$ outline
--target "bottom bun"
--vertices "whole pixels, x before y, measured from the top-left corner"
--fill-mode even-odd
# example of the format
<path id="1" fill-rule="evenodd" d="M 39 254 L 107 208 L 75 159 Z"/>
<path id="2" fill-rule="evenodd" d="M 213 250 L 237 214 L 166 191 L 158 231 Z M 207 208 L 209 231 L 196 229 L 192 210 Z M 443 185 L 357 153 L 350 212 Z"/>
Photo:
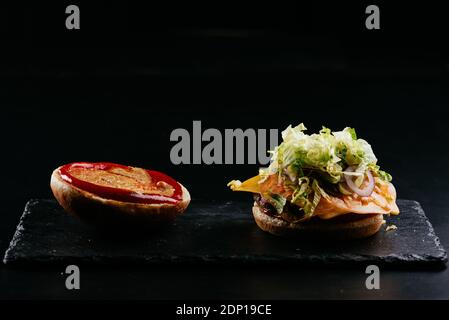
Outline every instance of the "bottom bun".
<path id="1" fill-rule="evenodd" d="M 382 214 L 363 214 L 365 215 L 350 214 L 327 220 L 313 219 L 305 222 L 297 223 L 291 223 L 281 219 L 266 214 L 261 211 L 258 205 L 255 202 L 252 210 L 254 218 L 257 224 L 262 230 L 278 236 L 325 238 L 342 239 L 357 239 L 369 237 L 377 233 L 384 222 Z"/>
<path id="2" fill-rule="evenodd" d="M 157 228 L 169 224 L 174 221 L 175 217 L 185 211 L 190 202 L 190 195 L 186 188 L 181 185 L 183 195 L 182 200 L 175 204 L 146 204 L 126 202 L 102 198 L 94 194 L 78 188 L 60 178 L 59 170 L 56 168 L 51 177 L 51 188 L 56 199 L 65 210 L 77 217 L 82 221 L 100 228 L 105 227 L 117 227 L 121 229 L 127 227 L 149 229 Z"/>

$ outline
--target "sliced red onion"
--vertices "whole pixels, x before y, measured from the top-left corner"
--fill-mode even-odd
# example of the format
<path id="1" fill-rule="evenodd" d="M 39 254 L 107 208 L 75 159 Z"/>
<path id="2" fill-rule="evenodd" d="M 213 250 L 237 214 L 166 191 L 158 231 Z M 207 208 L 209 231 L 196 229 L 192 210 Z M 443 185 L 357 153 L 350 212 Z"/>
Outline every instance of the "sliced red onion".
<path id="1" fill-rule="evenodd" d="M 368 178 L 368 184 L 364 189 L 358 188 L 353 179 L 352 175 L 346 174 L 344 175 L 345 177 L 346 182 L 349 188 L 354 192 L 360 196 L 365 197 L 367 197 L 371 195 L 373 191 L 375 186 L 374 179 L 369 169 L 366 171 L 366 175 Z M 347 172 L 354 172 L 354 167 L 349 167 L 344 171 Z"/>

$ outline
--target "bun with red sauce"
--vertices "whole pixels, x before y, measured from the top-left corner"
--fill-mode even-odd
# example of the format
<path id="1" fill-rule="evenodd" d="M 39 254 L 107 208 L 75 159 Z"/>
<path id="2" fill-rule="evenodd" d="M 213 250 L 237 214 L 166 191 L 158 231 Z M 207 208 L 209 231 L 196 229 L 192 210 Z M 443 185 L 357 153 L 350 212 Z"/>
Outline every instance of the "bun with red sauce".
<path id="1" fill-rule="evenodd" d="M 190 202 L 190 195 L 187 189 L 178 182 L 163 173 L 144 169 L 109 163 L 95 163 L 79 162 L 65 165 L 54 170 L 51 177 L 50 186 L 57 201 L 67 212 L 90 224 L 101 227 L 112 226 L 127 226 L 149 228 L 163 225 L 174 221 L 177 216 L 185 211 Z"/>

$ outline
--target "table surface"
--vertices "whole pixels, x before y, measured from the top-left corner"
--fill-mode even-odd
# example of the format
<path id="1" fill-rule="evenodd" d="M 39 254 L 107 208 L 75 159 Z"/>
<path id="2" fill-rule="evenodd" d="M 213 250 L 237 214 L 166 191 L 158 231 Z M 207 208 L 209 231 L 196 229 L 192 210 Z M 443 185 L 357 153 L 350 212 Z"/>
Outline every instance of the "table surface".
<path id="1" fill-rule="evenodd" d="M 122 229 L 106 234 L 102 234 L 65 212 L 55 200 L 47 199 L 33 199 L 27 203 L 19 225 L 9 248 L 5 254 L 3 262 L 9 265 L 27 266 L 39 264 L 58 264 L 64 266 L 72 264 L 141 265 L 151 264 L 158 265 L 165 264 L 183 266 L 188 265 L 251 265 L 256 268 L 265 265 L 315 266 L 338 265 L 348 267 L 356 265 L 363 267 L 372 264 L 385 268 L 410 268 L 417 267 L 431 269 L 444 267 L 447 261 L 447 255 L 418 202 L 398 198 L 397 203 L 401 213 L 400 217 L 387 217 L 385 226 L 375 235 L 369 238 L 350 241 L 327 240 L 305 236 L 301 239 L 277 237 L 260 230 L 249 213 L 252 203 L 247 201 L 217 201 L 193 199 L 185 213 L 177 218 L 175 224 L 159 232 L 146 231 L 139 234 L 135 228 L 126 233 Z M 394 231 L 386 231 L 386 226 L 393 224 L 398 228 Z"/>
<path id="2" fill-rule="evenodd" d="M 0 71 L 2 111 L 0 134 L 2 142 L 2 169 L 12 164 L 33 170 L 3 170 L 0 192 L 5 197 L 0 207 L 0 254 L 5 253 L 26 202 L 31 198 L 50 198 L 49 179 L 52 168 L 70 161 L 110 161 L 157 168 L 176 177 L 186 185 L 194 196 L 252 201 L 245 195 L 232 194 L 225 186 L 229 179 L 249 177 L 259 169 L 255 165 L 175 166 L 170 164 L 170 130 L 179 127 L 190 129 L 193 120 L 202 120 L 204 128 L 283 128 L 303 121 L 314 131 L 325 125 L 338 129 L 346 125 L 356 127 L 359 134 L 371 143 L 383 166 L 392 174 L 400 198 L 415 200 L 421 203 L 444 247 L 449 249 L 449 169 L 449 136 L 447 128 L 449 97 L 449 74 L 447 57 L 419 48 L 348 48 L 336 46 L 334 39 L 317 39 L 312 44 L 303 39 L 292 41 L 274 36 L 270 39 L 250 39 L 255 50 L 248 50 L 249 43 L 238 37 L 225 40 L 213 38 L 212 46 L 201 45 L 194 51 L 195 43 L 203 43 L 201 36 L 195 36 L 188 47 L 183 41 L 167 55 L 159 50 L 94 50 L 40 49 L 22 59 L 20 54 L 11 64 L 7 59 Z M 0 299 L 144 298 L 153 299 L 307 299 L 410 299 L 449 298 L 449 270 L 381 270 L 380 290 L 367 290 L 365 268 L 300 268 L 296 266 L 185 266 L 105 267 L 81 266 L 81 291 L 66 290 L 64 267 L 10 267 L 2 264 L 0 268 Z M 91 137 L 101 131 L 104 144 L 91 143 Z M 62 118 L 67 127 L 80 130 L 57 130 Z M 73 62 L 75 66 L 65 70 L 63 66 Z M 393 42 L 402 40 L 400 35 Z"/>
<path id="3" fill-rule="evenodd" d="M 20 268 L 1 265 L 0 270 L 0 299 L 94 299 L 98 298 L 145 299 L 268 299 L 438 299 L 449 298 L 449 270 L 381 270 L 381 290 L 367 290 L 365 286 L 365 266 L 348 268 L 340 267 L 326 267 L 300 268 L 296 266 L 219 266 L 172 266 L 118 267 L 80 266 L 81 274 L 81 290 L 71 292 L 65 288 L 64 266 L 34 267 L 24 267 Z M 445 248 L 449 247 L 449 238 L 446 231 L 449 226 L 448 218 L 435 212 L 449 208 L 443 206 L 423 204 Z M 1 228 L 1 244 L 4 249 L 9 241 L 8 234 L 12 236 L 12 228 L 7 232 L 4 223 Z M 14 225 L 14 219 L 9 219 L 9 226 Z"/>

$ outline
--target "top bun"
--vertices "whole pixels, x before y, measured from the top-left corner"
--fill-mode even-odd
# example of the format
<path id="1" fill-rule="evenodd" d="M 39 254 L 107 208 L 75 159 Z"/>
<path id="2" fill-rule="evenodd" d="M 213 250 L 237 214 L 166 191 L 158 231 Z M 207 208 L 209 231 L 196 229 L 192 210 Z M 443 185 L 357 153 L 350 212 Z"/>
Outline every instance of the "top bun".
<path id="1" fill-rule="evenodd" d="M 60 167 L 52 172 L 50 185 L 56 199 L 65 210 L 79 218 L 83 221 L 101 227 L 107 227 L 112 226 L 123 227 L 128 226 L 148 228 L 157 227 L 172 222 L 176 216 L 184 212 L 190 202 L 190 195 L 187 189 L 180 184 L 182 191 L 182 199 L 174 203 L 159 203 L 155 204 L 127 202 L 103 198 L 93 193 L 83 190 L 64 180 L 61 176 Z"/>

